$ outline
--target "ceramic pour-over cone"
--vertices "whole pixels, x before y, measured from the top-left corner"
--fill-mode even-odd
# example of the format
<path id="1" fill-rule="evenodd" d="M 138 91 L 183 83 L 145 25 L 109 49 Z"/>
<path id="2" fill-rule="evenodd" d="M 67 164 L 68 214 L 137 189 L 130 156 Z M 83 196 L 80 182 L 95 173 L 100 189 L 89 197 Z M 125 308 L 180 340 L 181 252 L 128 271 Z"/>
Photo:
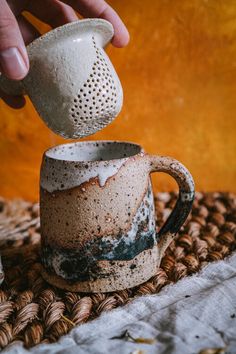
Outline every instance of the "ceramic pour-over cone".
<path id="1" fill-rule="evenodd" d="M 112 38 L 114 33 L 112 25 L 107 21 L 100 19 L 88 19 L 70 23 L 50 31 L 27 46 L 30 62 L 30 70 L 26 78 L 19 82 L 12 81 L 0 76 L 0 86 L 6 93 L 17 94 L 25 93 L 29 96 L 40 116 L 51 130 L 66 138 L 80 138 L 94 133 L 103 128 L 113 120 L 121 110 L 123 97 L 122 88 L 117 75 L 110 61 L 103 48 L 107 45 Z"/>

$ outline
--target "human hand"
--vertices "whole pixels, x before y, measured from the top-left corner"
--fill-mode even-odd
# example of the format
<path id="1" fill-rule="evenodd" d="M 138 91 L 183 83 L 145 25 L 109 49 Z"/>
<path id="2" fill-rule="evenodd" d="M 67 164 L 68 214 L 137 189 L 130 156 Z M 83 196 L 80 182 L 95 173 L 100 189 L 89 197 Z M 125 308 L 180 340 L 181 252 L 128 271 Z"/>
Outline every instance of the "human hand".
<path id="1" fill-rule="evenodd" d="M 74 10 L 79 12 L 83 17 L 96 18 L 102 18 L 107 20 L 113 24 L 115 34 L 111 43 L 117 47 L 123 47 L 129 42 L 129 34 L 125 26 L 120 18 L 113 8 L 107 4 L 104 0 L 48 0 L 0 0 L 0 72 L 12 80 L 21 80 L 27 75 L 29 68 L 29 61 L 25 45 L 26 45 L 41 35 L 36 28 L 23 16 L 22 12 L 27 11 L 42 21 L 48 24 L 53 28 L 60 26 L 69 22 L 79 20 Z M 13 97 L 0 92 L 0 96 L 6 103 L 15 108 L 19 108 L 23 106 L 25 102 L 24 98 L 20 96 Z"/>

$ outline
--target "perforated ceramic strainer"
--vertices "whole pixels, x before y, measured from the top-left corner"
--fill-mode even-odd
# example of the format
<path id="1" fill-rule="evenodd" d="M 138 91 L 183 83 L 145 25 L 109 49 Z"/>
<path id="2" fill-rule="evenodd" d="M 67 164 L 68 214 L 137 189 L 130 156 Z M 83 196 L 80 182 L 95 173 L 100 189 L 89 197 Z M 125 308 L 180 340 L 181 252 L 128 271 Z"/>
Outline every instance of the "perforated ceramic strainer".
<path id="1" fill-rule="evenodd" d="M 37 111 L 45 122 L 54 132 L 67 138 L 80 138 L 94 133 L 109 124 L 118 114 L 122 106 L 123 95 L 121 85 L 117 75 L 108 57 L 103 49 L 111 39 L 114 33 L 112 25 L 107 21 L 99 19 L 87 19 L 68 24 L 53 30 L 31 43 L 27 48 L 30 60 L 30 71 L 26 78 L 19 83 L 18 87 L 2 77 L 0 81 L 2 89 L 9 92 L 18 94 L 23 91 L 29 95 Z"/>
<path id="2" fill-rule="evenodd" d="M 121 109 L 122 99 L 122 93 L 119 80 L 111 64 L 104 51 L 100 49 L 96 43 L 95 37 L 92 36 L 93 47 L 96 54 L 96 59 L 93 64 L 91 70 L 88 74 L 88 78 L 83 84 L 78 93 L 74 98 L 73 103 L 70 109 L 70 114 L 75 124 L 79 129 L 83 128 L 85 135 L 89 135 L 93 131 L 99 130 L 111 122 Z"/>

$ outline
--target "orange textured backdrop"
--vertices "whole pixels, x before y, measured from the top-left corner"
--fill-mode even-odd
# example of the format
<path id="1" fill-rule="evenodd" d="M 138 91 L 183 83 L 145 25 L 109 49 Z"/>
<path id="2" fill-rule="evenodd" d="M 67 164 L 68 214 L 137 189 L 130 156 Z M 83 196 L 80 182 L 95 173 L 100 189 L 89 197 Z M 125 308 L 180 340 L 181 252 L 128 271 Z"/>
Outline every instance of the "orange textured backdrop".
<path id="1" fill-rule="evenodd" d="M 114 0 L 110 2 L 119 13 L 130 30 L 131 41 L 128 47 L 124 49 L 108 48 L 109 55 L 120 77 L 124 91 L 124 104 L 122 112 L 112 124 L 102 131 L 91 137 L 93 139 L 114 139 L 135 141 L 143 145 L 148 152 L 173 156 L 183 162 L 194 175 L 197 190 L 225 190 L 236 191 L 236 164 L 235 160 L 236 144 L 236 22 L 236 10 L 235 1 L 195 0 L 173 0 L 144 1 L 136 0 L 122 1 Z M 0 177 L 0 194 L 7 197 L 22 197 L 34 200 L 38 198 L 38 184 L 41 155 L 46 148 L 64 141 L 49 131 L 39 118 L 29 101 L 25 108 L 18 111 L 9 108 L 1 101 L 0 106 L 0 154 L 1 158 Z M 175 182 L 162 174 L 154 177 L 154 183 L 158 190 L 168 190 L 175 187 Z M 48 28 L 36 21 L 42 32 Z"/>

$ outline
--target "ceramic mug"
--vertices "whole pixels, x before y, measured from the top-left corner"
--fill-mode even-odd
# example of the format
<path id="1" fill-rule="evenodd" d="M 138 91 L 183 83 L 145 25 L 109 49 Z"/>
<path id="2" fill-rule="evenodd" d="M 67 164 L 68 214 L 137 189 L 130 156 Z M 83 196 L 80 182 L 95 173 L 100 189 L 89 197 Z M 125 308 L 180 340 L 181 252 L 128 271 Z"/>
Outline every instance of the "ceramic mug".
<path id="1" fill-rule="evenodd" d="M 114 33 L 113 26 L 108 21 L 101 19 L 85 19 L 66 24 L 50 31 L 35 40 L 27 46 L 30 63 L 30 69 L 28 75 L 21 81 L 12 81 L 0 75 L 0 88 L 7 93 L 19 95 L 25 92 L 29 96 L 40 116 L 51 130 L 66 138 L 80 138 L 92 134 L 106 126 L 117 116 L 121 109 L 123 100 L 123 91 L 118 77 L 113 66 L 103 48 L 110 42 Z"/>
<path id="2" fill-rule="evenodd" d="M 168 157 L 147 155 L 141 146 L 133 143 L 114 141 L 91 141 L 65 144 L 51 148 L 44 153 L 41 169 L 41 182 L 40 203 L 42 246 L 42 275 L 50 283 L 56 286 L 70 291 L 93 292 L 108 292 L 132 287 L 144 282 L 154 275 L 160 263 L 163 253 L 186 219 L 191 209 L 194 196 L 194 182 L 188 170 L 178 161 Z M 173 177 L 179 185 L 179 198 L 170 216 L 160 231 L 156 232 L 154 204 L 150 176 L 151 172 L 165 172 Z"/>

